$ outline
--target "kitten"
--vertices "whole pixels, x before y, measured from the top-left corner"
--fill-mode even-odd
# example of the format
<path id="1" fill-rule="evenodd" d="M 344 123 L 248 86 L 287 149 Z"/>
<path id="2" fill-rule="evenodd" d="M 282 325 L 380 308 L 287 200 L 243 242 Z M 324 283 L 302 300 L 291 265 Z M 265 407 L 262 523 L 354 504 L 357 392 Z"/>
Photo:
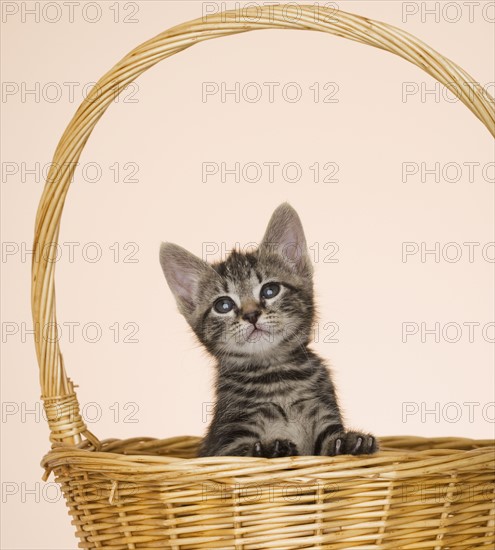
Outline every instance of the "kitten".
<path id="1" fill-rule="evenodd" d="M 379 449 L 375 437 L 369 434 L 345 430 L 330 373 L 323 362 L 309 347 L 315 314 L 312 277 L 313 271 L 301 222 L 295 210 L 285 202 L 275 210 L 259 247 L 254 252 L 242 253 L 234 250 L 225 261 L 209 264 L 176 244 L 162 243 L 160 250 L 160 261 L 167 281 L 175 297 L 179 309 L 202 344 L 216 359 L 216 400 L 213 419 L 202 442 L 198 456 L 224 455 L 272 457 L 311 455 L 369 454 Z"/>

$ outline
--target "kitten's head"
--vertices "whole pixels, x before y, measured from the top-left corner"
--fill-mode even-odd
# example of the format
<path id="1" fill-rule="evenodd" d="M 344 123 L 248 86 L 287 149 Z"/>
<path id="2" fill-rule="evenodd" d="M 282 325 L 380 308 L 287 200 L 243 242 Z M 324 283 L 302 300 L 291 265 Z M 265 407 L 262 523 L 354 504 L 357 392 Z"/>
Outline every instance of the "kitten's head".
<path id="1" fill-rule="evenodd" d="M 214 356 L 240 362 L 281 357 L 309 341 L 314 315 L 312 267 L 302 226 L 296 211 L 285 202 L 276 209 L 271 218 L 260 246 L 254 252 L 242 253 L 234 250 L 225 261 L 209 264 L 181 247 L 171 243 L 162 243 L 160 250 L 160 261 L 167 281 L 175 297 L 179 309 L 199 339 Z"/>

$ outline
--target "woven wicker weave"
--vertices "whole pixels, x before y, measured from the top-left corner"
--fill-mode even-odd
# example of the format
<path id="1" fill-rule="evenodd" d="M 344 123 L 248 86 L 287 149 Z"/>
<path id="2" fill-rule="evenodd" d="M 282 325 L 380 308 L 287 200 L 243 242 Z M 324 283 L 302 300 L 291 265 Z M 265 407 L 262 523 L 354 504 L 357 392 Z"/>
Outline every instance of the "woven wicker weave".
<path id="1" fill-rule="evenodd" d="M 431 440 L 411 437 L 381 438 L 382 452 L 369 457 L 297 457 L 270 459 L 228 457 L 194 458 L 199 438 L 187 437 L 159 440 L 147 438 L 99 441 L 87 428 L 80 414 L 74 387 L 65 370 L 56 332 L 54 269 L 56 264 L 49 255 L 41 254 L 32 267 L 32 306 L 42 394 L 50 429 L 51 451 L 42 459 L 46 478 L 53 470 L 66 498 L 81 547 L 122 549 L 167 548 L 175 550 L 214 548 L 238 550 L 315 548 L 320 549 L 458 549 L 493 548 L 495 540 L 495 442 L 447 438 Z M 225 12 L 176 26 L 136 48 L 99 80 L 89 97 L 83 102 L 59 142 L 37 213 L 34 245 L 42 250 L 57 250 L 49 245 L 57 242 L 63 205 L 74 170 L 88 137 L 116 94 L 154 64 L 203 40 L 259 29 L 289 29 L 316 30 L 355 40 L 396 54 L 413 63 L 457 93 L 462 101 L 495 136 L 494 100 L 459 67 L 401 29 L 344 12 L 293 4 Z"/>

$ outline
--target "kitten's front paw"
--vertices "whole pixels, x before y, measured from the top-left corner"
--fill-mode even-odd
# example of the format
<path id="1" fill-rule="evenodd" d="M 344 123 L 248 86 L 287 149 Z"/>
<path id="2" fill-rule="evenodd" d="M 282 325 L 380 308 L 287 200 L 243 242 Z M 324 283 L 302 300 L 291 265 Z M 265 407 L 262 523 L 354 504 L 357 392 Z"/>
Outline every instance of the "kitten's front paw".
<path id="1" fill-rule="evenodd" d="M 256 442 L 253 448 L 253 456 L 257 457 L 272 458 L 294 456 L 298 455 L 297 447 L 291 440 L 280 440 L 276 439 L 266 443 L 259 441 Z"/>
<path id="2" fill-rule="evenodd" d="M 327 441 L 323 450 L 322 455 L 331 456 L 343 455 L 347 454 L 354 455 L 371 454 L 378 451 L 378 443 L 374 435 L 351 431 L 345 432 L 338 432 L 332 435 Z"/>

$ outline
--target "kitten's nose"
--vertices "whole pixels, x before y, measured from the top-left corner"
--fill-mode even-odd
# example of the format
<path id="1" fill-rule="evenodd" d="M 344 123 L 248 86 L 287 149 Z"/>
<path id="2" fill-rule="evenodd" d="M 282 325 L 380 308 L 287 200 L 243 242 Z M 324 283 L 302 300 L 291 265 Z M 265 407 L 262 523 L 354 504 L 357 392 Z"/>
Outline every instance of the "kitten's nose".
<path id="1" fill-rule="evenodd" d="M 261 311 L 257 310 L 253 310 L 245 312 L 242 317 L 245 320 L 255 325 L 257 321 L 261 314 Z"/>

